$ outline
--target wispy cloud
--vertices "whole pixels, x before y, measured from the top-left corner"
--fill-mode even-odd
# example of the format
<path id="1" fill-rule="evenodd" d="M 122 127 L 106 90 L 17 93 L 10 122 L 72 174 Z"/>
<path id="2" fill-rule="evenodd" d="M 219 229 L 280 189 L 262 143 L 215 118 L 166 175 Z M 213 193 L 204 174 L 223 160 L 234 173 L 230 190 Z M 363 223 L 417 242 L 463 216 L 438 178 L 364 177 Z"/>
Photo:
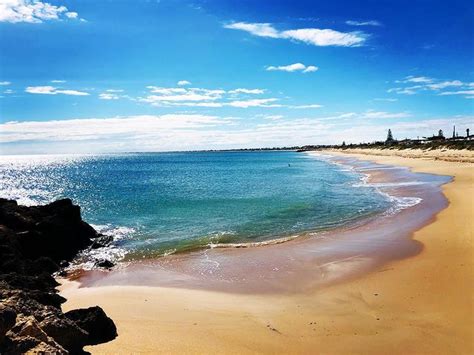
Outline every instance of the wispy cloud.
<path id="1" fill-rule="evenodd" d="M 406 118 L 411 116 L 411 114 L 407 112 L 391 113 L 392 112 L 377 111 L 369 110 L 359 116 L 363 118 L 374 119 L 385 119 L 402 118 Z"/>
<path id="2" fill-rule="evenodd" d="M 391 102 L 395 102 L 399 100 L 396 98 L 376 98 L 373 100 L 378 101 Z"/>
<path id="3" fill-rule="evenodd" d="M 49 82 L 54 83 L 66 83 L 66 80 L 52 80 Z"/>
<path id="4" fill-rule="evenodd" d="M 227 91 L 222 89 L 209 89 L 192 87 L 188 88 L 180 87 L 168 87 L 148 86 L 150 94 L 144 97 L 138 98 L 138 101 L 148 103 L 154 106 L 173 106 L 196 107 L 212 108 L 229 107 L 241 108 L 258 107 L 280 107 L 281 105 L 274 103 L 279 99 L 275 98 L 267 98 L 249 99 L 247 95 L 261 95 L 266 91 L 262 89 L 257 89 L 239 88 Z"/>
<path id="5" fill-rule="evenodd" d="M 288 108 L 297 109 L 307 109 L 318 108 L 322 108 L 323 106 L 324 105 L 316 104 L 306 104 L 304 105 L 291 105 L 287 106 Z"/>
<path id="6" fill-rule="evenodd" d="M 1 81 L 0 84 L 0 86 L 6 86 L 11 85 L 11 82 L 7 81 Z"/>
<path id="7" fill-rule="evenodd" d="M 30 86 L 25 89 L 25 92 L 32 94 L 54 95 L 61 94 L 65 95 L 80 96 L 87 96 L 90 94 L 89 93 L 81 91 L 75 90 L 63 89 L 59 89 L 55 87 L 51 86 Z"/>
<path id="8" fill-rule="evenodd" d="M 311 65 L 307 66 L 301 63 L 295 63 L 293 64 L 281 66 L 270 66 L 266 67 L 267 72 L 268 71 L 277 71 L 294 72 L 298 71 L 304 73 L 314 72 L 318 70 L 319 68 L 315 66 Z"/>
<path id="9" fill-rule="evenodd" d="M 186 80 L 181 80 L 177 82 L 177 85 L 180 86 L 184 86 L 191 85 L 191 82 L 190 82 Z"/>
<path id="10" fill-rule="evenodd" d="M 256 36 L 272 38 L 287 39 L 316 46 L 338 46 L 353 47 L 363 45 L 369 35 L 359 31 L 353 32 L 342 32 L 330 29 L 306 28 L 280 31 L 273 27 L 272 24 L 266 23 L 257 23 L 235 22 L 236 23 L 225 24 L 224 28 L 244 31 Z"/>
<path id="11" fill-rule="evenodd" d="M 455 80 L 451 81 L 445 81 L 427 85 L 431 90 L 439 90 L 450 87 L 460 87 L 464 85 L 465 84 L 458 80 Z"/>
<path id="12" fill-rule="evenodd" d="M 280 32 L 273 28 L 271 24 L 267 23 L 253 23 L 238 22 L 224 25 L 224 28 L 245 31 L 250 33 L 256 36 L 263 37 L 277 38 L 281 38 Z"/>
<path id="13" fill-rule="evenodd" d="M 78 18 L 78 13 L 70 11 L 64 6 L 58 6 L 50 4 L 50 3 L 38 0 L 2 0 L 0 3 L 0 22 L 21 23 L 19 22 L 36 23 L 40 23 L 51 20 L 58 20 L 62 18 L 73 19 Z"/>
<path id="14" fill-rule="evenodd" d="M 262 118 L 266 120 L 270 120 L 274 121 L 279 120 L 285 117 L 282 115 L 276 115 L 262 114 L 254 116 L 257 118 Z"/>
<path id="15" fill-rule="evenodd" d="M 245 108 L 254 107 L 279 107 L 282 105 L 276 104 L 271 104 L 274 102 L 278 100 L 279 99 L 273 98 L 266 98 L 262 99 L 253 99 L 237 101 L 233 101 L 223 104 L 233 107 Z"/>
<path id="16" fill-rule="evenodd" d="M 359 21 L 350 20 L 346 21 L 346 24 L 353 26 L 382 26 L 382 24 L 378 21 L 374 20 L 364 21 Z"/>
<path id="17" fill-rule="evenodd" d="M 466 83 L 459 80 L 441 80 L 434 78 L 423 76 L 408 76 L 401 80 L 394 81 L 401 86 L 389 88 L 386 92 L 407 95 L 414 95 L 423 92 L 435 92 L 438 96 L 457 95 L 471 95 L 469 88 L 471 88 L 472 83 Z M 462 89 L 464 90 L 450 91 L 442 91 L 448 88 L 452 90 L 454 88 Z"/>
<path id="18" fill-rule="evenodd" d="M 262 94 L 266 91 L 262 89 L 250 89 L 242 88 L 238 88 L 233 90 L 228 91 L 229 94 L 253 94 L 251 95 L 258 94 Z"/>
<path id="19" fill-rule="evenodd" d="M 67 18 L 74 19 L 78 18 L 78 13 L 76 12 L 66 12 L 65 15 Z"/>
<path id="20" fill-rule="evenodd" d="M 474 95 L 474 90 L 462 90 L 458 91 L 448 91 L 437 94 L 440 96 L 460 95 Z"/>
<path id="21" fill-rule="evenodd" d="M 117 100 L 121 97 L 119 95 L 112 93 L 111 93 L 105 92 L 107 93 L 103 93 L 99 94 L 99 99 L 104 100 Z"/>
<path id="22" fill-rule="evenodd" d="M 169 88 L 152 86 L 148 86 L 148 88 L 152 94 L 140 100 L 144 102 L 155 103 L 190 102 L 209 101 L 214 101 L 221 98 L 225 91 L 220 89 L 213 90 L 198 88 Z"/>
<path id="23" fill-rule="evenodd" d="M 396 81 L 398 82 L 407 83 L 430 83 L 434 81 L 434 79 L 432 78 L 427 77 L 423 76 L 407 76 L 404 80 L 400 81 Z"/>

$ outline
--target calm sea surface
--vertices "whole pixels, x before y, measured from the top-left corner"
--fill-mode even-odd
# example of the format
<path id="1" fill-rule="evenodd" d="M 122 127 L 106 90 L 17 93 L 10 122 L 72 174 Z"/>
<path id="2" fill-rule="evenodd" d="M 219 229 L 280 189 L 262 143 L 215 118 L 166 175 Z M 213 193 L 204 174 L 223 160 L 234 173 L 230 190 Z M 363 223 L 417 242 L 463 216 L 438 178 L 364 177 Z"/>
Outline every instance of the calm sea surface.
<path id="1" fill-rule="evenodd" d="M 361 183 L 361 175 L 345 168 L 303 153 L 286 152 L 197 152 L 193 153 L 146 153 L 111 155 L 4 156 L 0 158 L 0 196 L 17 200 L 24 205 L 42 204 L 64 197 L 69 197 L 82 208 L 83 218 L 101 231 L 116 236 L 115 252 L 119 257 L 126 253 L 135 257 L 146 255 L 160 255 L 203 247 L 215 243 L 235 243 L 264 241 L 281 237 L 289 237 L 305 231 L 319 231 L 337 227 L 368 216 L 388 210 L 393 204 L 388 197 L 377 192 L 375 187 Z"/>

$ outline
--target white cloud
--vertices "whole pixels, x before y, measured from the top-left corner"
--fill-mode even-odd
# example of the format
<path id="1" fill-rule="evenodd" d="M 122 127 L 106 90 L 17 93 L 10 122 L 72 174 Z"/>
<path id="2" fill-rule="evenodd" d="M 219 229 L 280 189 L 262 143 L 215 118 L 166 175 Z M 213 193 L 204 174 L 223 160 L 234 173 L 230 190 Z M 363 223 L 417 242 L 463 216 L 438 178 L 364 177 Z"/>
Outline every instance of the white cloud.
<path id="1" fill-rule="evenodd" d="M 379 120 L 363 119 L 364 113 L 349 112 L 326 117 L 318 117 L 294 119 L 281 117 L 277 115 L 259 116 L 267 121 L 265 122 L 234 117 L 222 117 L 211 115 L 185 114 L 149 115 L 103 118 L 21 122 L 9 122 L 0 124 L 0 139 L 3 153 L 54 153 L 71 152 L 75 153 L 96 152 L 188 150 L 203 149 L 222 149 L 251 147 L 288 146 L 311 144 L 327 144 L 340 143 L 344 140 L 355 143 L 364 141 L 385 140 L 386 130 L 390 127 L 397 138 L 429 136 L 440 128 L 448 132 L 454 123 L 460 132 L 472 124 L 474 117 L 452 117 L 402 122 Z"/>
<path id="2" fill-rule="evenodd" d="M 429 83 L 433 81 L 434 79 L 422 76 L 416 77 L 412 76 L 407 76 L 403 82 L 424 83 Z"/>
<path id="3" fill-rule="evenodd" d="M 303 109 L 318 108 L 322 108 L 323 106 L 324 105 L 316 104 L 306 104 L 304 105 L 292 105 L 288 106 L 289 108 L 298 109 Z"/>
<path id="4" fill-rule="evenodd" d="M 454 80 L 452 81 L 446 81 L 433 84 L 429 84 L 428 87 L 433 90 L 440 90 L 449 87 L 457 87 L 465 85 L 460 81 L 458 80 Z"/>
<path id="5" fill-rule="evenodd" d="M 244 108 L 253 107 L 279 107 L 282 105 L 276 104 L 269 104 L 278 100 L 275 98 L 266 98 L 264 99 L 255 99 L 236 101 L 232 101 L 225 104 L 226 105 L 234 107 Z"/>
<path id="6" fill-rule="evenodd" d="M 458 95 L 471 95 L 469 92 L 472 83 L 466 83 L 459 80 L 447 80 L 443 81 L 433 78 L 422 76 L 408 76 L 401 80 L 394 81 L 397 83 L 402 84 L 411 84 L 415 83 L 416 85 L 395 87 L 387 90 L 387 92 L 408 95 L 414 95 L 421 92 L 437 92 L 437 96 Z M 450 88 L 455 88 L 462 89 L 457 91 L 442 91 L 443 89 Z"/>
<path id="7" fill-rule="evenodd" d="M 366 40 L 367 36 L 361 32 L 354 32 L 346 33 L 328 29 L 319 29 L 310 28 L 306 29 L 302 29 L 283 31 L 282 34 L 282 38 L 288 38 L 294 40 L 301 41 L 305 43 L 317 46 L 343 46 L 350 47 L 361 46 Z"/>
<path id="8" fill-rule="evenodd" d="M 223 103 L 215 102 L 182 102 L 178 103 L 166 102 L 165 105 L 174 106 L 196 107 L 216 108 L 219 108 L 224 106 L 224 104 Z M 157 105 L 155 106 L 159 106 L 161 105 Z"/>
<path id="9" fill-rule="evenodd" d="M 0 81 L 0 86 L 6 86 L 11 85 L 11 82 L 7 81 L 2 81 L 1 83 Z"/>
<path id="10" fill-rule="evenodd" d="M 150 91 L 150 95 L 138 99 L 139 101 L 148 103 L 154 106 L 174 106 L 197 107 L 206 107 L 210 108 L 229 107 L 245 108 L 254 107 L 279 107 L 282 105 L 274 104 L 269 104 L 277 100 L 276 98 L 248 99 L 246 95 L 257 95 L 262 94 L 266 91 L 262 89 L 255 89 L 239 88 L 227 91 L 220 89 L 189 88 L 179 87 L 172 88 L 152 86 L 147 87 Z"/>
<path id="11" fill-rule="evenodd" d="M 369 110 L 359 116 L 363 118 L 374 119 L 381 119 L 402 118 L 406 118 L 411 116 L 409 113 L 405 112 L 396 113 L 392 113 L 380 111 L 375 111 Z"/>
<path id="12" fill-rule="evenodd" d="M 67 12 L 65 13 L 66 17 L 73 19 L 76 19 L 78 17 L 78 13 L 76 12 Z"/>
<path id="13" fill-rule="evenodd" d="M 265 115 L 256 115 L 257 118 L 262 118 L 267 120 L 271 120 L 274 121 L 282 119 L 285 116 L 281 115 L 267 115 L 263 114 Z"/>
<path id="14" fill-rule="evenodd" d="M 395 98 L 376 98 L 373 100 L 378 101 L 393 102 L 395 102 L 399 100 Z"/>
<path id="15" fill-rule="evenodd" d="M 52 140 L 59 141 L 76 140 L 99 139 L 103 137 L 110 137 L 126 135 L 137 138 L 141 135 L 153 134 L 162 130 L 172 130 L 195 129 L 231 123 L 231 119 L 223 118 L 221 119 L 215 116 L 201 115 L 186 115 L 172 114 L 157 116 L 147 115 L 109 118 L 101 119 L 96 118 L 92 119 L 82 119 L 43 121 L 19 122 L 8 122 L 1 125 L 0 142 L 4 143 L 14 141 L 37 140 Z"/>
<path id="16" fill-rule="evenodd" d="M 13 90 L 9 89 L 6 90 L 2 92 L 5 94 L 12 94 L 15 92 Z"/>
<path id="17" fill-rule="evenodd" d="M 181 80 L 177 82 L 177 85 L 180 86 L 184 86 L 191 85 L 191 82 L 190 82 L 186 80 Z"/>
<path id="18" fill-rule="evenodd" d="M 248 108 L 255 107 L 270 108 L 309 109 L 321 108 L 323 106 L 319 104 L 313 104 L 291 105 L 278 102 L 280 99 L 275 97 L 249 98 L 249 95 L 260 95 L 265 93 L 266 89 L 252 88 L 238 88 L 229 90 L 196 88 L 171 87 L 146 86 L 150 93 L 146 96 L 137 98 L 138 101 L 150 104 L 157 107 L 192 107 L 215 108 L 229 107 L 240 108 Z M 101 99 L 114 99 L 114 97 L 107 95 L 101 95 Z M 293 67 L 286 69 L 290 71 L 304 69 L 298 65 L 296 69 Z M 305 69 L 309 68 L 304 66 Z"/>
<path id="19" fill-rule="evenodd" d="M 151 103 L 162 102 L 178 102 L 201 101 L 213 101 L 221 98 L 225 91 L 221 90 L 211 90 L 196 88 L 185 89 L 177 88 L 171 88 L 151 87 L 151 93 L 158 95 L 150 95 L 142 99 L 142 101 Z"/>
<path id="20" fill-rule="evenodd" d="M 367 21 L 357 21 L 350 20 L 346 21 L 346 24 L 353 26 L 382 26 L 382 24 L 378 21 L 373 20 Z"/>
<path id="21" fill-rule="evenodd" d="M 106 92 L 113 93 L 121 93 L 125 91 L 121 89 L 120 89 L 107 89 Z"/>
<path id="22" fill-rule="evenodd" d="M 0 22 L 21 23 L 19 22 L 36 23 L 41 23 L 44 21 L 53 20 L 57 20 L 65 17 L 73 19 L 77 18 L 78 14 L 75 12 L 71 12 L 64 6 L 58 6 L 50 4 L 50 3 L 38 0 L 2 0 L 0 3 Z"/>
<path id="23" fill-rule="evenodd" d="M 240 88 L 236 89 L 228 91 L 229 94 L 263 94 L 265 90 L 261 89 L 253 89 Z"/>
<path id="24" fill-rule="evenodd" d="M 113 93 L 103 93 L 99 94 L 99 99 L 104 100 L 118 100 L 120 97 L 117 95 Z"/>
<path id="25" fill-rule="evenodd" d="M 224 28 L 245 31 L 259 37 L 268 37 L 273 38 L 288 39 L 301 42 L 312 45 L 319 46 L 345 46 L 350 47 L 363 45 L 367 38 L 367 34 L 360 32 L 349 32 L 347 33 L 329 29 L 305 28 L 292 30 L 280 31 L 276 29 L 269 23 L 255 23 L 238 22 L 224 25 Z"/>
<path id="26" fill-rule="evenodd" d="M 59 94 L 67 95 L 80 96 L 86 96 L 90 93 L 75 90 L 59 89 L 55 87 L 51 86 L 38 86 L 34 87 L 26 87 L 25 92 L 32 94 L 54 95 Z"/>
<path id="27" fill-rule="evenodd" d="M 49 82 L 54 83 L 66 83 L 66 81 L 64 80 L 52 80 Z"/>
<path id="28" fill-rule="evenodd" d="M 450 91 L 444 92 L 437 94 L 440 96 L 460 95 L 474 95 L 474 90 L 462 90 L 458 91 Z"/>
<path id="29" fill-rule="evenodd" d="M 282 66 L 270 66 L 266 67 L 267 72 L 268 71 L 280 71 L 293 72 L 298 71 L 304 73 L 314 72 L 318 70 L 319 68 L 315 66 L 311 65 L 307 66 L 301 63 L 295 63 L 293 64 Z"/>
<path id="30" fill-rule="evenodd" d="M 319 70 L 319 68 L 315 66 L 311 65 L 309 66 L 307 66 L 305 70 L 304 69 L 303 73 L 314 72 L 318 70 Z"/>
<path id="31" fill-rule="evenodd" d="M 254 23 L 236 22 L 238 23 L 227 24 L 223 27 L 229 29 L 241 30 L 245 31 L 257 36 L 264 37 L 276 38 L 280 38 L 280 33 L 275 29 L 268 23 Z"/>

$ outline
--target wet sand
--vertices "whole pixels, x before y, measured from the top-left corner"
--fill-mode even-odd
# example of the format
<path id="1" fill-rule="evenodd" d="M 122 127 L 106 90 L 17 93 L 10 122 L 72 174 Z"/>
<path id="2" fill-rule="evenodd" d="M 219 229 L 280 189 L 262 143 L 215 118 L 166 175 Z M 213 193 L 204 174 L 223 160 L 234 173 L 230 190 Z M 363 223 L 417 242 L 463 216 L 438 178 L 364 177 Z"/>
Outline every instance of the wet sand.
<path id="1" fill-rule="evenodd" d="M 103 277 L 92 274 L 81 280 L 87 287 L 78 288 L 76 283 L 66 283 L 62 292 L 68 299 L 65 309 L 98 304 L 118 323 L 119 337 L 113 342 L 88 349 L 94 353 L 264 353 L 281 352 L 304 353 L 470 353 L 473 347 L 472 221 L 473 169 L 471 164 L 466 164 L 399 158 L 374 157 L 379 163 L 413 167 L 416 171 L 455 176 L 455 181 L 442 187 L 451 205 L 441 211 L 434 222 L 417 231 L 413 240 L 401 235 L 432 221 L 432 213 L 443 208 L 443 195 L 431 192 L 424 196 L 423 203 L 395 215 L 391 229 L 380 225 L 380 218 L 337 232 L 338 238 L 319 238 L 304 237 L 286 243 L 258 248 L 211 250 L 211 260 L 220 262 L 221 271 L 202 266 L 203 254 L 173 257 L 167 266 L 143 265 Z M 355 233 L 368 238 L 363 243 L 349 243 Z M 383 182 L 386 175 L 380 170 L 371 177 Z M 413 193 L 417 185 L 401 188 L 399 193 Z M 236 265 L 239 260 L 241 268 L 227 268 L 221 266 Z M 324 260 L 324 255 L 330 255 L 331 262 Z M 269 270 L 276 265 L 283 269 Z M 388 231 L 382 237 L 379 230 Z"/>

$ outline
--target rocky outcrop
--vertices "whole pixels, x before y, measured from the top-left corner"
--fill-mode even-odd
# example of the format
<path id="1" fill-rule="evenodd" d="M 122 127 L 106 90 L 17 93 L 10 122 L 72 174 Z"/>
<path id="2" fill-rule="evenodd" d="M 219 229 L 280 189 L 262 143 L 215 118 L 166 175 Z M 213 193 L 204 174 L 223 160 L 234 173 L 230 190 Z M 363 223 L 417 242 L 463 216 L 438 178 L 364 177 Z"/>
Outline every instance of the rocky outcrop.
<path id="1" fill-rule="evenodd" d="M 115 326 L 112 320 L 106 316 L 105 312 L 100 307 L 96 306 L 85 309 L 72 310 L 66 313 L 65 315 L 82 329 L 86 330 L 88 333 L 87 343 L 93 345 L 108 341 L 113 340 L 117 335 Z"/>
<path id="2" fill-rule="evenodd" d="M 88 248 L 96 248 L 110 242 L 110 238 L 99 234 L 88 224 L 82 220 L 79 206 L 74 205 L 70 199 L 60 200 L 44 206 L 27 207 L 18 205 L 15 201 L 0 199 L 0 354 L 45 353 L 84 353 L 83 349 L 84 345 L 94 345 L 112 340 L 118 335 L 113 320 L 109 319 L 99 306 L 62 313 L 61 305 L 66 300 L 58 294 L 56 288 L 58 284 L 52 274 L 60 269 L 59 265 L 66 265 L 78 252 Z"/>

